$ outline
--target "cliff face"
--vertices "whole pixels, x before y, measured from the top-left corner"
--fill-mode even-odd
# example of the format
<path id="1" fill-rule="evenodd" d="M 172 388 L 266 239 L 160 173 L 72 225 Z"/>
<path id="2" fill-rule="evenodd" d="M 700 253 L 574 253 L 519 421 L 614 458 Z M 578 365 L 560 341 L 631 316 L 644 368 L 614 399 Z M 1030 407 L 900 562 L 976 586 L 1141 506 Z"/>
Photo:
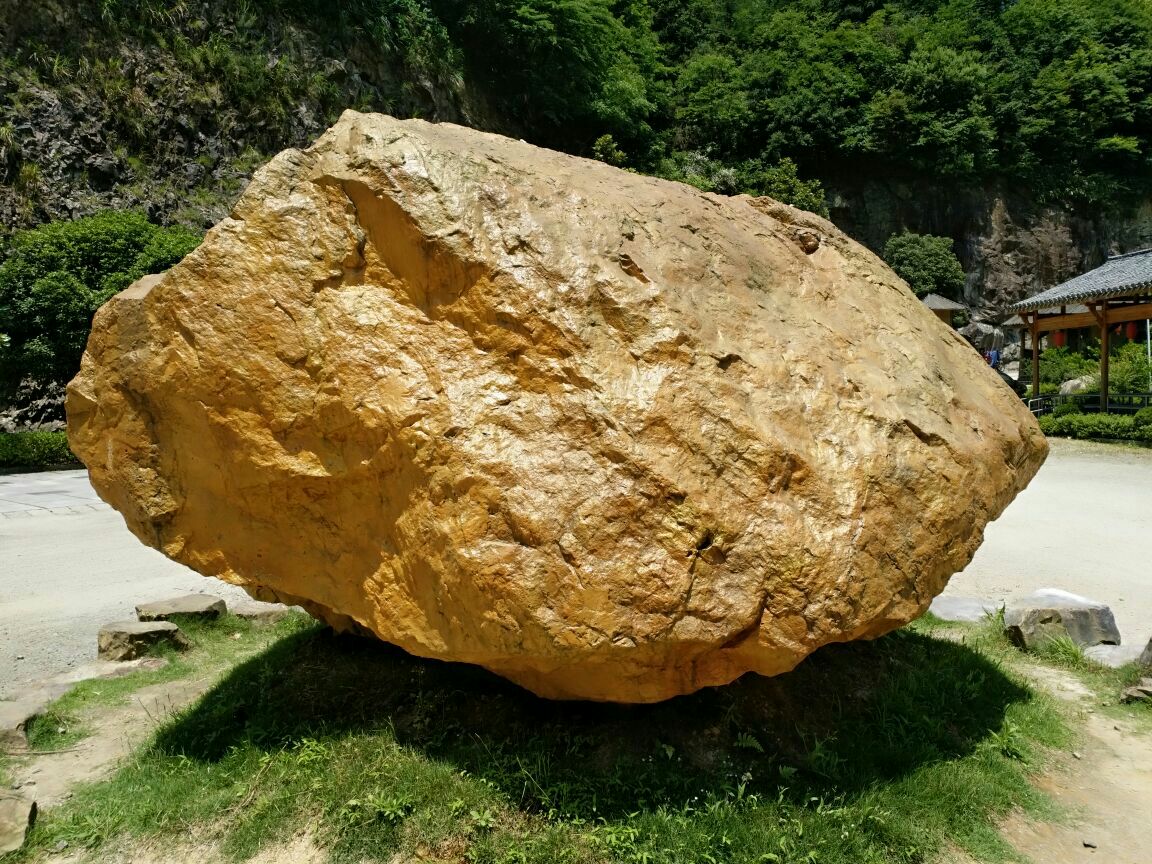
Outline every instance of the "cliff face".
<path id="1" fill-rule="evenodd" d="M 12 229 L 112 208 L 140 208 L 155 220 L 205 228 L 223 218 L 259 164 L 284 147 L 310 142 L 350 106 L 495 128 L 452 67 L 452 51 L 435 52 L 437 33 L 393 34 L 393 41 L 353 21 L 342 20 L 343 8 L 321 13 L 253 12 L 251 5 L 216 1 L 130 5 L 114 0 L 46 0 L 40 3 L 0 0 L 0 199 L 0 226 Z M 309 8 L 304 1 L 283 8 Z"/>
<path id="2" fill-rule="evenodd" d="M 349 107 L 461 124 L 520 137 L 522 133 L 488 107 L 484 97 L 463 72 L 459 52 L 438 22 L 418 16 L 369 22 L 355 18 L 355 2 L 330 8 L 318 0 L 240 5 L 222 0 L 130 4 L 122 0 L 46 0 L 40 3 L 0 0 L 0 232 L 56 219 L 72 218 L 108 208 L 140 208 L 155 220 L 206 228 L 225 216 L 258 165 L 283 148 L 307 144 Z M 953 237 L 969 279 L 964 299 L 979 320 L 1002 321 L 1007 305 L 1100 263 L 1108 253 L 1152 245 L 1152 200 L 1127 212 L 1092 213 L 1032 202 L 1026 190 L 979 186 L 945 187 L 925 177 L 852 179 L 826 178 L 833 221 L 851 236 L 879 252 L 890 235 L 905 229 Z"/>
<path id="3" fill-rule="evenodd" d="M 1123 211 L 1095 213 L 1066 207 L 1036 204 L 1024 190 L 992 187 L 944 188 L 922 181 L 909 180 L 895 181 L 870 180 L 862 183 L 830 182 L 830 209 L 833 221 L 853 237 L 879 252 L 889 236 L 904 230 L 950 237 L 956 242 L 959 257 L 968 276 L 963 301 L 974 309 L 974 318 L 996 324 L 1010 315 L 1006 307 L 1098 265 L 1110 254 L 1152 246 L 1152 199 Z"/>

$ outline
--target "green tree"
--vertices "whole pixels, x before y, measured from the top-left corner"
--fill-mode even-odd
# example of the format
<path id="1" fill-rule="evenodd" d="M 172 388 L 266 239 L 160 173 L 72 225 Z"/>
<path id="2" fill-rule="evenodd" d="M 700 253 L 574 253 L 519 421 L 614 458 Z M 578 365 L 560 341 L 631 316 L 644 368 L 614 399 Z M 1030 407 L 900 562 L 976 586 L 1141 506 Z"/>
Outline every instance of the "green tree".
<path id="1" fill-rule="evenodd" d="M 35 229 L 15 232 L 11 239 L 9 254 L 0 267 L 0 318 L 4 323 L 6 339 L 0 343 L 0 388 L 9 389 L 25 377 L 64 383 L 77 372 L 95 310 L 111 296 L 141 276 L 169 268 L 198 245 L 200 237 L 181 227 L 164 228 L 150 223 L 142 213 L 112 211 L 72 221 L 50 223 Z"/>
<path id="2" fill-rule="evenodd" d="M 581 150 L 605 130 L 627 144 L 650 133 L 646 120 L 655 108 L 648 93 L 656 55 L 654 35 L 640 9 L 632 16 L 637 26 L 628 27 L 625 16 L 613 14 L 617 5 L 626 13 L 630 4 L 614 4 L 609 0 L 432 0 L 432 5 L 462 51 L 468 70 L 511 123 L 531 129 L 537 142 Z"/>
<path id="3" fill-rule="evenodd" d="M 825 216 L 829 215 L 823 187 L 819 180 L 803 180 L 794 161 L 786 157 L 774 165 L 766 166 L 759 159 L 744 163 L 742 180 L 746 191 L 755 195 L 766 195 L 780 201 Z"/>
<path id="4" fill-rule="evenodd" d="M 952 248 L 952 241 L 946 237 L 905 232 L 890 237 L 885 245 L 883 256 L 885 260 L 900 277 L 904 279 L 919 297 L 933 292 L 946 297 L 958 298 L 964 286 L 965 276 L 961 265 Z"/>

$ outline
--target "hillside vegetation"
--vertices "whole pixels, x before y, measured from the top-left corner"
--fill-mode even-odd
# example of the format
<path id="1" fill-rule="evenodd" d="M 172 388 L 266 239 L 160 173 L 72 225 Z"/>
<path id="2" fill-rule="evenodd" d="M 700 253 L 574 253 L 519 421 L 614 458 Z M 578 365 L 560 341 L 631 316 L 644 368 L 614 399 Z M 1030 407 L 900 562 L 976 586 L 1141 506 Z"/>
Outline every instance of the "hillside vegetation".
<path id="1" fill-rule="evenodd" d="M 723 191 L 797 190 L 796 177 L 831 180 L 841 175 L 889 175 L 968 184 L 1007 180 L 1026 185 L 1040 198 L 1113 206 L 1147 191 L 1152 173 L 1152 6 L 1141 0 L 893 0 L 477 0 L 348 0 L 335 6 L 315 0 L 140 0 L 54 0 L 33 6 L 0 0 L 3 58 L 0 74 L 0 171 L 8 188 L 5 223 L 25 225 L 84 210 L 97 202 L 149 206 L 155 216 L 210 223 L 257 162 L 284 147 L 306 143 L 346 106 L 463 122 Z"/>
<path id="2" fill-rule="evenodd" d="M 0 257 L 24 256 L 42 241 L 20 229 L 110 211 L 132 211 L 153 224 L 186 226 L 198 233 L 221 218 L 256 167 L 282 148 L 307 145 L 347 107 L 464 123 L 723 193 L 766 194 L 826 215 L 886 257 L 920 294 L 931 289 L 963 300 L 999 321 L 1008 303 L 1098 262 L 1107 249 L 1152 239 L 1152 5 L 1143 0 L 722 0 L 250 0 L 46 0 L 36 5 L 0 0 Z M 39 367 L 61 382 L 74 372 L 92 310 L 128 275 L 164 268 L 196 242 L 189 234 L 156 259 L 66 278 L 73 265 L 0 270 L 0 389 L 10 390 Z M 1143 203 L 1145 213 L 1124 224 L 1122 215 Z"/>

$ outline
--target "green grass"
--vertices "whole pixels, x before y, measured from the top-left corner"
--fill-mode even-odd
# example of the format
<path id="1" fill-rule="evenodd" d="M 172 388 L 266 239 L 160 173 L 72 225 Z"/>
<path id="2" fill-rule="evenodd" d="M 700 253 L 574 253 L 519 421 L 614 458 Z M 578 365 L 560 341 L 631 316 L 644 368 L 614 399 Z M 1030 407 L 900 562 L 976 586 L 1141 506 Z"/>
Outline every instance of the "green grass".
<path id="1" fill-rule="evenodd" d="M 206 837 L 238 860 L 308 824 L 336 861 L 389 861 L 396 852 L 437 860 L 480 862 L 645 862 L 809 862 L 855 864 L 927 861 L 948 843 L 990 860 L 1011 857 L 995 828 L 997 817 L 1015 808 L 1044 813 L 1047 802 L 1029 783 L 1029 772 L 1049 747 L 1067 746 L 1070 734 L 1058 708 L 1022 685 L 998 656 L 931 635 L 930 626 L 919 625 L 881 639 L 823 649 L 790 674 L 770 679 L 748 676 L 731 685 L 648 707 L 543 701 L 475 667 L 418 660 L 379 642 L 336 636 L 320 626 L 297 630 L 239 665 L 199 702 L 161 728 L 153 743 L 108 781 L 80 789 L 65 807 L 42 816 L 23 861 L 63 841 L 101 853 L 139 838 Z"/>
<path id="2" fill-rule="evenodd" d="M 1095 695 L 1093 710 L 1102 710 L 1109 715 L 1130 721 L 1152 733 L 1152 706 L 1146 703 L 1124 704 L 1119 700 L 1123 689 L 1134 685 L 1142 678 L 1152 676 L 1152 669 L 1132 663 L 1118 668 L 1111 668 L 1095 662 L 1085 655 L 1084 648 L 1065 636 L 1048 640 L 1032 651 L 1022 652 L 1010 643 L 1004 635 L 1003 608 L 980 624 L 972 625 L 943 622 L 928 615 L 912 625 L 918 629 L 930 628 L 935 632 L 969 645 L 997 662 L 1027 673 L 1029 666 L 1039 665 L 1057 668 L 1069 673 Z"/>
<path id="3" fill-rule="evenodd" d="M 288 635 L 310 625 L 311 619 L 303 615 L 292 615 L 271 627 L 257 627 L 246 619 L 228 614 L 212 622 L 180 617 L 173 618 L 192 644 L 188 651 L 177 651 L 166 645 L 157 646 L 150 655 L 168 660 L 167 665 L 158 669 L 138 671 L 118 678 L 79 682 L 66 694 L 49 705 L 45 712 L 30 723 L 27 732 L 30 749 L 36 753 L 69 748 L 92 732 L 91 725 L 85 717 L 97 707 L 123 704 L 131 694 L 145 687 L 185 678 L 192 674 L 210 674 L 249 657 Z"/>

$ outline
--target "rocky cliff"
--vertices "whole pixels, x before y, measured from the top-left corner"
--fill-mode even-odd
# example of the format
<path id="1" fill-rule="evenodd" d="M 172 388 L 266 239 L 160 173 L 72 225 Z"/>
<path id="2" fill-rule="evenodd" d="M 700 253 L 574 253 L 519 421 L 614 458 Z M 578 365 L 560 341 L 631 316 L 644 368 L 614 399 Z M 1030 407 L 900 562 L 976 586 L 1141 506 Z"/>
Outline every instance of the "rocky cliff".
<path id="1" fill-rule="evenodd" d="M 962 301 L 973 310 L 974 319 L 996 324 L 1010 316 L 1007 306 L 1099 265 L 1108 255 L 1152 246 L 1152 201 L 1133 203 L 1110 212 L 1035 202 L 1025 189 L 997 186 L 940 187 L 929 179 L 857 182 L 842 178 L 829 183 L 832 220 L 844 231 L 878 251 L 890 235 L 906 230 L 953 238 L 968 279 Z"/>

